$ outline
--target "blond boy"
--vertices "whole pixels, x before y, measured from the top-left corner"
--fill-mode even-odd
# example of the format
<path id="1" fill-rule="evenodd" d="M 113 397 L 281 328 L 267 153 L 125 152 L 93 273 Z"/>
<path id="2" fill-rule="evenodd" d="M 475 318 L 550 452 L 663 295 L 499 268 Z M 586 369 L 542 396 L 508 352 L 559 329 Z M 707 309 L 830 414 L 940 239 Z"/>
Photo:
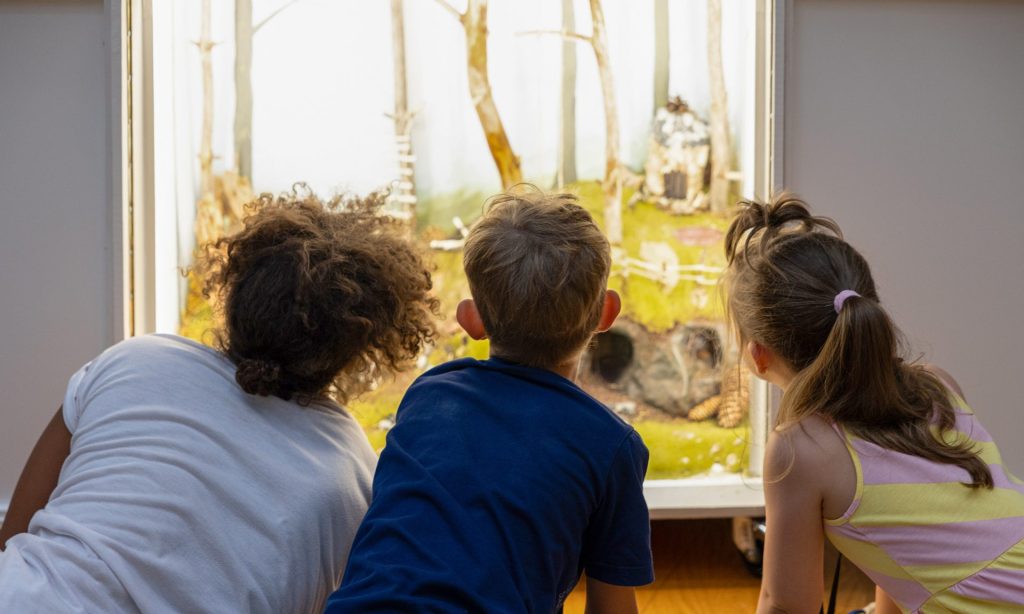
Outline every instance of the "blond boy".
<path id="1" fill-rule="evenodd" d="M 497 195 L 467 238 L 463 261 L 473 297 L 459 304 L 456 319 L 472 338 L 491 340 L 489 360 L 460 359 L 437 367 L 420 377 L 406 393 L 376 472 L 372 505 L 357 535 L 341 589 L 331 597 L 326 612 L 557 612 L 583 572 L 587 575 L 588 612 L 636 612 L 634 587 L 653 581 L 648 513 L 641 488 L 649 454 L 635 430 L 573 383 L 582 353 L 595 333 L 607 329 L 619 313 L 619 296 L 606 288 L 610 265 L 608 242 L 574 196 L 533 191 Z"/>

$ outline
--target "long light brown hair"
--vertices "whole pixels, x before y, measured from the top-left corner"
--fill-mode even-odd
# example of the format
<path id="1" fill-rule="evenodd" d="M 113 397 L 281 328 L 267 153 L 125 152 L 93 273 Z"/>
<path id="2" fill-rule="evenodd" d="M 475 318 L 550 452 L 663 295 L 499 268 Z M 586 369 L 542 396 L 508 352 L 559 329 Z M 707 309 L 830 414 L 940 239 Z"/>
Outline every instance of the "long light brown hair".
<path id="1" fill-rule="evenodd" d="M 887 449 L 963 468 L 971 477 L 970 487 L 993 487 L 992 475 L 969 441 L 956 435 L 954 413 L 947 388 L 925 367 L 903 359 L 903 337 L 880 302 L 868 264 L 860 254 L 843 239 L 839 227 L 832 219 L 813 216 L 805 203 L 791 194 L 781 194 L 768 204 L 746 201 L 728 229 L 725 242 L 729 271 L 726 277 L 729 316 L 744 343 L 752 340 L 772 350 L 797 372 L 783 397 L 777 424 L 781 426 L 815 415 L 842 425 L 856 436 Z M 842 290 L 852 290 L 861 295 L 848 298 L 837 313 L 832 301 Z"/>

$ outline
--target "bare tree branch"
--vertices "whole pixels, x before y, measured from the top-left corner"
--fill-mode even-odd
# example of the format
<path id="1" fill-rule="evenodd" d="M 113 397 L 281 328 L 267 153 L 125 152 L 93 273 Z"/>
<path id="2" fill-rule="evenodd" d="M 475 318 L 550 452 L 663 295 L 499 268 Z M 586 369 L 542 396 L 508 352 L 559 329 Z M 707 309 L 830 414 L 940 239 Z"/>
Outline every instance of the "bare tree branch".
<path id="1" fill-rule="evenodd" d="M 466 37 L 467 53 L 467 72 L 470 95 L 490 151 L 497 168 L 503 188 L 507 189 L 523 180 L 519 157 L 515 154 L 493 97 L 489 79 L 487 43 L 488 36 L 487 25 L 488 0 L 468 0 L 466 12 L 461 20 Z"/>
<path id="2" fill-rule="evenodd" d="M 461 22 L 465 19 L 465 15 L 445 0 L 435 0 L 440 6 L 453 15 L 457 19 Z"/>
<path id="3" fill-rule="evenodd" d="M 534 30 L 532 31 L 525 31 L 516 33 L 516 36 L 549 35 L 555 35 L 560 36 L 566 39 L 579 41 L 590 44 L 594 43 L 592 37 L 575 32 L 571 32 L 563 30 Z"/>
<path id="4" fill-rule="evenodd" d="M 262 27 L 275 17 L 298 2 L 300 0 L 292 0 L 273 11 L 263 19 L 252 26 L 252 34 L 256 34 Z"/>

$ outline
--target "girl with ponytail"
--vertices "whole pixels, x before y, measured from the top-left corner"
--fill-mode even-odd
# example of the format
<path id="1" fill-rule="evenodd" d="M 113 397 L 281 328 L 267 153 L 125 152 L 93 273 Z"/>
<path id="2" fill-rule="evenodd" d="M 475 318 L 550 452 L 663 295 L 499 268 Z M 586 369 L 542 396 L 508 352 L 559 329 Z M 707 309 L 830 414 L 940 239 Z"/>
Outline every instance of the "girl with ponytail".
<path id="1" fill-rule="evenodd" d="M 728 310 L 750 369 L 784 391 L 776 425 L 768 440 L 765 481 L 767 525 L 764 580 L 758 612 L 817 612 L 821 603 L 824 536 L 878 584 L 878 614 L 901 612 L 1020 612 L 1024 606 L 1024 485 L 1002 466 L 998 448 L 972 412 L 956 383 L 944 371 L 904 359 L 901 335 L 881 304 L 866 260 L 844 240 L 834 220 L 811 215 L 805 202 L 785 193 L 769 203 L 745 202 L 726 235 Z"/>

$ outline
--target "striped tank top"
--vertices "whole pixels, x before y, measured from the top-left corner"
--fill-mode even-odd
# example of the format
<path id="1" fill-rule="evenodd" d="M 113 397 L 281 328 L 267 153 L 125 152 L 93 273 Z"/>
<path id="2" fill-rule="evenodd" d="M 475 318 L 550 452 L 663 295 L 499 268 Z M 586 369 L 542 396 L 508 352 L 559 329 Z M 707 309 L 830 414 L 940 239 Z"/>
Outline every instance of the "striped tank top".
<path id="1" fill-rule="evenodd" d="M 836 425 L 836 430 L 845 441 L 856 469 L 857 487 L 853 501 L 842 517 L 825 521 L 825 533 L 838 550 L 864 572 L 899 604 L 904 612 L 928 614 L 948 612 L 978 614 L 1024 612 L 1024 484 L 1003 467 L 998 448 L 965 401 L 956 394 L 951 394 L 953 407 L 956 412 L 956 430 L 945 433 L 947 441 L 959 437 L 972 441 L 993 474 L 994 489 L 972 489 L 960 484 L 971 480 L 962 468 L 888 450 L 857 437 Z"/>

